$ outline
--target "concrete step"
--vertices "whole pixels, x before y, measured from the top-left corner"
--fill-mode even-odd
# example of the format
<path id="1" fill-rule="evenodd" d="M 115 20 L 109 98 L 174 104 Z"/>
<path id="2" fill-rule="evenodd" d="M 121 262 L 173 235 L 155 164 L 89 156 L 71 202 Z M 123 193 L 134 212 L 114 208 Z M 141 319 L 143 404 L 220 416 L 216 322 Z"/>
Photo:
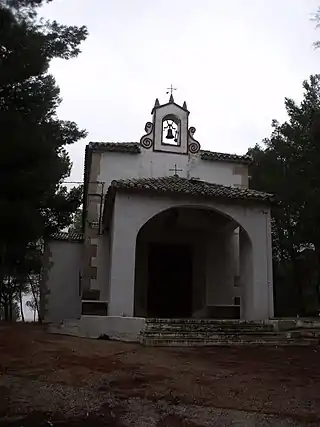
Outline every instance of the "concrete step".
<path id="1" fill-rule="evenodd" d="M 320 344 L 320 331 L 315 330 L 309 331 L 303 330 L 303 332 L 295 330 L 282 332 L 276 331 L 273 324 L 261 322 L 253 322 L 237 320 L 195 319 L 146 319 L 144 330 L 140 333 L 140 341 L 143 345 L 166 346 L 179 346 L 240 345 L 316 345 Z"/>
<path id="2" fill-rule="evenodd" d="M 265 346 L 269 345 L 276 346 L 316 346 L 319 344 L 319 340 L 308 339 L 300 340 L 294 339 L 276 338 L 272 340 L 266 340 L 262 339 L 258 340 L 228 340 L 206 340 L 202 338 L 196 339 L 150 339 L 141 337 L 140 342 L 142 345 L 149 346 L 172 346 L 183 347 L 218 346 L 231 346 L 254 345 Z"/>
<path id="3" fill-rule="evenodd" d="M 249 327 L 241 327 L 227 326 L 225 327 L 205 325 L 183 325 L 175 326 L 169 325 L 160 327 L 156 325 L 145 325 L 145 332 L 157 332 L 165 334 L 169 332 L 173 332 L 177 333 L 184 332 L 192 332 L 196 331 L 200 333 L 221 333 L 219 332 L 228 333 L 262 333 L 273 332 L 274 330 L 273 326 L 266 327 L 262 328 L 258 327 L 257 328 Z"/>
<path id="4" fill-rule="evenodd" d="M 200 318 L 154 318 L 148 317 L 150 318 L 146 318 L 146 323 L 151 323 L 164 324 L 168 323 L 173 324 L 181 323 L 186 324 L 201 324 L 199 323 L 213 324 L 228 325 L 226 324 L 241 325 L 265 325 L 270 323 L 266 321 L 251 321 L 247 320 L 227 319 Z"/>
<path id="5" fill-rule="evenodd" d="M 174 328 L 187 327 L 200 327 L 233 328 L 261 329 L 265 330 L 269 329 L 270 330 L 274 328 L 273 324 L 267 323 L 259 323 L 243 321 L 222 321 L 211 319 L 146 319 L 146 326 L 157 328 L 166 328 L 170 327 Z"/>
<path id="6" fill-rule="evenodd" d="M 167 332 L 159 331 L 152 331 L 144 330 L 142 334 L 146 337 L 162 337 L 166 338 L 175 337 L 214 337 L 212 338 L 221 337 L 235 337 L 239 336 L 256 337 L 262 336 L 266 337 L 279 336 L 279 333 L 272 331 L 263 332 L 263 333 L 255 331 L 238 331 L 234 332 L 226 331 L 222 332 L 216 331 L 199 331 L 195 330 L 191 331 L 178 331 L 180 332 L 172 331 L 165 331 Z"/>
<path id="7" fill-rule="evenodd" d="M 297 329 L 295 330 L 290 330 L 285 332 L 285 335 L 289 338 L 299 339 L 310 338 L 320 339 L 320 329 Z"/>

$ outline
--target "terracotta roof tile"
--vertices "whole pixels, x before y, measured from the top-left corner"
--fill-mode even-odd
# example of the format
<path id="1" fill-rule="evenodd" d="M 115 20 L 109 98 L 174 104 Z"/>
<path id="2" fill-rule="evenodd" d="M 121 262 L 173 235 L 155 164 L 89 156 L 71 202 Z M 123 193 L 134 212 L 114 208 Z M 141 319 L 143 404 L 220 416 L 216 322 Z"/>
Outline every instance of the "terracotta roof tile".
<path id="1" fill-rule="evenodd" d="M 271 194 L 246 188 L 227 186 L 205 182 L 195 179 L 189 179 L 172 176 L 168 177 L 115 180 L 111 182 L 110 189 L 126 191 L 140 191 L 170 194 L 179 194 L 202 197 L 217 198 L 263 202 L 270 202 L 274 199 Z"/>
<path id="2" fill-rule="evenodd" d="M 241 163 L 248 164 L 252 163 L 253 160 L 251 156 L 247 155 L 239 155 L 235 154 L 223 153 L 207 151 L 201 151 L 200 156 L 202 160 L 217 161 L 222 161 L 236 163 Z"/>
<path id="3" fill-rule="evenodd" d="M 131 142 L 90 142 L 88 147 L 97 150 L 111 152 L 124 152 L 133 154 L 137 154 L 141 152 L 140 144 L 139 143 Z"/>
<path id="4" fill-rule="evenodd" d="M 70 241 L 71 242 L 79 242 L 83 241 L 84 237 L 82 233 L 70 232 L 57 232 L 50 236 L 50 240 Z"/>

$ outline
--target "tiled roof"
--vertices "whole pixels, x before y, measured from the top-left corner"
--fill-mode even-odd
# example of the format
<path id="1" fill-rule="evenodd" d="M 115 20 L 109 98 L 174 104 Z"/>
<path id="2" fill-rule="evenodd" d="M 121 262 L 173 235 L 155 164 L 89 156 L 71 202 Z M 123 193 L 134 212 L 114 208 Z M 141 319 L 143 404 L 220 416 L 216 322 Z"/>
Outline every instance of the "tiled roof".
<path id="1" fill-rule="evenodd" d="M 52 240 L 69 241 L 75 242 L 79 242 L 83 241 L 83 237 L 84 238 L 82 233 L 70 232 L 57 232 L 50 236 L 51 241 Z"/>
<path id="2" fill-rule="evenodd" d="M 135 191 L 152 192 L 168 194 L 179 194 L 202 197 L 217 198 L 263 202 L 270 202 L 274 199 L 271 194 L 245 188 L 227 186 L 210 183 L 194 179 L 189 179 L 172 176 L 168 177 L 115 180 L 111 182 L 111 189 L 123 191 Z"/>
<path id="3" fill-rule="evenodd" d="M 131 142 L 90 142 L 89 144 L 89 148 L 96 150 L 112 152 L 125 152 L 135 154 L 137 154 L 141 152 L 140 144 L 139 143 Z"/>
<path id="4" fill-rule="evenodd" d="M 89 148 L 96 150 L 111 152 L 124 152 L 128 153 L 137 154 L 141 153 L 141 148 L 139 142 L 89 142 Z M 214 152 L 205 150 L 200 150 L 200 156 L 202 160 L 217 161 L 222 161 L 236 163 L 241 163 L 248 164 L 252 162 L 252 158 L 247 155 L 240 155 L 225 153 Z"/>
<path id="5" fill-rule="evenodd" d="M 241 163 L 248 164 L 252 163 L 253 160 L 251 156 L 247 155 L 242 155 L 223 153 L 209 151 L 205 151 L 203 149 L 200 153 L 200 156 L 202 160 L 216 161 L 222 161 L 236 163 Z"/>

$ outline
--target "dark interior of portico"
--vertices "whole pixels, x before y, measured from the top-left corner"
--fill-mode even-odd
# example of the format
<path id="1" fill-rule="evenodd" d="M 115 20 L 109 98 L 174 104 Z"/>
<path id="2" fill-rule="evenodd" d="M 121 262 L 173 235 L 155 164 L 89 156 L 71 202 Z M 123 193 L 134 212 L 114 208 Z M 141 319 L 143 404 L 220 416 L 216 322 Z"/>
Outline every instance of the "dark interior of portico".
<path id="1" fill-rule="evenodd" d="M 147 306 L 148 316 L 154 317 L 177 318 L 191 317 L 192 313 L 192 267 L 193 259 L 192 246 L 184 244 L 175 244 L 154 242 L 156 243 L 149 243 L 148 264 Z"/>
<path id="2" fill-rule="evenodd" d="M 205 318 L 240 318 L 240 306 L 234 305 L 234 262 L 232 248 L 233 233 L 237 225 L 233 220 L 218 212 L 212 210 L 197 208 L 180 207 L 169 209 L 158 214 L 152 218 L 143 226 L 138 234 L 136 244 L 135 281 L 135 294 L 134 315 L 138 317 L 169 318 L 188 318 L 192 317 Z"/>

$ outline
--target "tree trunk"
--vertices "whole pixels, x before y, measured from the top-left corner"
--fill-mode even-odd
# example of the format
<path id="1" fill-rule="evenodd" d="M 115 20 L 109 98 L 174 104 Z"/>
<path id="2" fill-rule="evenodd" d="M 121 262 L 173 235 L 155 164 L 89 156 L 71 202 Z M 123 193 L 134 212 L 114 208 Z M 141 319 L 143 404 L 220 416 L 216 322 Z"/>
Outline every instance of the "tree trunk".
<path id="1" fill-rule="evenodd" d="M 13 299 L 11 293 L 9 296 L 9 319 L 11 323 L 13 320 Z"/>
<path id="2" fill-rule="evenodd" d="M 5 242 L 2 242 L 0 248 L 0 300 L 3 299 L 4 301 L 3 291 L 4 285 L 5 267 L 5 258 L 6 246 Z"/>
<path id="3" fill-rule="evenodd" d="M 8 276 L 8 298 L 7 296 L 9 311 L 9 321 L 11 321 L 12 323 L 13 317 L 13 299 L 11 289 L 11 278 L 12 277 Z"/>
<path id="4" fill-rule="evenodd" d="M 23 301 L 22 296 L 21 285 L 19 288 L 19 296 L 20 306 L 20 310 L 21 318 L 22 322 L 25 322 L 24 314 L 23 305 Z"/>
<path id="5" fill-rule="evenodd" d="M 317 276 L 316 274 L 317 279 L 316 288 L 317 302 L 318 310 L 320 307 L 320 251 L 318 247 L 316 247 L 317 271 Z"/>
<path id="6" fill-rule="evenodd" d="M 36 292 L 35 294 L 34 286 L 33 282 L 30 276 L 28 276 L 31 287 L 32 294 L 35 302 L 35 305 L 36 311 L 38 315 L 38 319 L 41 324 L 40 314 L 39 311 L 39 307 Z"/>
<path id="7" fill-rule="evenodd" d="M 6 321 L 10 320 L 9 319 L 9 307 L 8 300 L 5 296 L 3 299 L 4 315 L 5 322 Z"/>

